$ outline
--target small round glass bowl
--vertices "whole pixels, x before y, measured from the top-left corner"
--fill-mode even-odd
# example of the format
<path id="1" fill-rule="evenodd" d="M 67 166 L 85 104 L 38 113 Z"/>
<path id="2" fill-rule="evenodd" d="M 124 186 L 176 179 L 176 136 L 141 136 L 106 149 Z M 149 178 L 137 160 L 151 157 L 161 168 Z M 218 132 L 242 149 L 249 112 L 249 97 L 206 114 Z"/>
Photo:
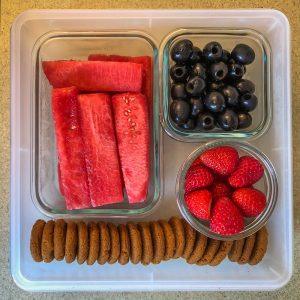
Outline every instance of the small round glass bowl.
<path id="1" fill-rule="evenodd" d="M 199 232 L 211 238 L 225 241 L 242 239 L 258 231 L 267 221 L 271 215 L 277 202 L 278 184 L 275 170 L 272 164 L 265 154 L 261 152 L 256 148 L 248 143 L 235 141 L 226 139 L 224 140 L 213 141 L 205 144 L 193 151 L 182 165 L 177 175 L 176 188 L 176 193 L 177 203 L 181 213 L 188 223 Z M 265 210 L 258 216 L 254 218 L 244 218 L 245 222 L 245 226 L 244 230 L 237 234 L 233 235 L 223 235 L 215 233 L 209 229 L 209 221 L 200 219 L 191 214 L 185 203 L 184 186 L 185 177 L 188 170 L 195 159 L 204 152 L 209 149 L 219 146 L 233 146 L 238 152 L 240 156 L 249 155 L 260 161 L 264 168 L 264 176 L 253 186 L 266 194 L 267 204 Z"/>

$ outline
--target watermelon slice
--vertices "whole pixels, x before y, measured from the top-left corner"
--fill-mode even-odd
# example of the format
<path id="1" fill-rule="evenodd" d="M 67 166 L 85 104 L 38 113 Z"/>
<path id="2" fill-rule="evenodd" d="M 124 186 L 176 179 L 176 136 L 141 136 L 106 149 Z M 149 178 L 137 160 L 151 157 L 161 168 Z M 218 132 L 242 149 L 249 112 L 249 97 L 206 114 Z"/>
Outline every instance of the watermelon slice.
<path id="1" fill-rule="evenodd" d="M 124 92 L 128 91 L 135 92 L 140 92 L 142 87 L 143 66 L 141 64 L 125 62 L 113 62 L 91 61 L 44 61 L 42 64 L 46 76 L 53 87 L 56 88 L 75 86 L 82 91 L 95 92 L 99 91 L 118 92 Z"/>
<path id="2" fill-rule="evenodd" d="M 123 200 L 123 190 L 120 165 L 119 162 L 117 146 L 114 128 L 111 106 L 111 100 L 108 94 L 101 93 L 97 94 L 81 94 L 78 98 L 80 109 L 82 131 L 85 148 L 85 153 L 89 186 L 92 206 L 95 207 L 124 201 Z"/>
<path id="3" fill-rule="evenodd" d="M 112 98 L 112 103 L 114 114 L 119 153 L 122 171 L 128 198 L 130 203 L 135 203 L 144 201 L 147 196 L 150 168 L 150 145 L 149 128 L 147 104 L 145 96 L 137 93 L 124 93 L 115 95 Z"/>
<path id="4" fill-rule="evenodd" d="M 66 205 L 68 210 L 87 208 L 91 206 L 88 183 L 87 173 L 84 152 L 84 147 L 79 116 L 79 110 L 77 97 L 78 95 L 78 89 L 74 87 L 53 89 L 52 94 L 52 109 L 55 128 L 58 157 L 58 161 L 60 169 L 60 175 L 61 189 L 65 197 Z"/>
<path id="5" fill-rule="evenodd" d="M 143 77 L 142 92 L 147 98 L 149 103 L 151 103 L 152 99 L 152 66 L 151 57 L 149 56 L 132 57 L 128 56 L 113 55 L 97 54 L 91 54 L 87 57 L 89 61 L 105 61 L 126 62 L 139 63 L 143 65 Z"/>

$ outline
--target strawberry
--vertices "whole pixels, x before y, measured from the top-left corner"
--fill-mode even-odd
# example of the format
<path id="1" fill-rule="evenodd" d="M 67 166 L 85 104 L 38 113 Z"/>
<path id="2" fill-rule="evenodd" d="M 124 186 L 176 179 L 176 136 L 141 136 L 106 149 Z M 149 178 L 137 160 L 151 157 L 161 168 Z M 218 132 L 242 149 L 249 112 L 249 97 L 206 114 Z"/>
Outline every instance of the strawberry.
<path id="1" fill-rule="evenodd" d="M 201 154 L 200 158 L 203 164 L 205 165 L 216 172 L 221 175 L 226 176 L 230 175 L 236 169 L 238 162 L 239 158 L 237 150 L 232 147 L 228 146 L 220 146 L 208 150 Z"/>
<path id="2" fill-rule="evenodd" d="M 213 196 L 214 199 L 216 200 L 221 197 L 226 196 L 226 197 L 230 197 L 232 193 L 232 190 L 230 186 L 225 183 L 221 182 L 217 182 L 215 181 L 212 186 L 212 189 L 211 189 Z"/>
<path id="3" fill-rule="evenodd" d="M 205 166 L 197 165 L 192 167 L 188 170 L 185 180 L 185 193 L 189 193 L 190 191 L 198 189 L 209 186 L 213 183 L 214 178 L 211 171 L 207 168 Z"/>
<path id="4" fill-rule="evenodd" d="M 232 199 L 239 208 L 244 216 L 247 217 L 255 217 L 257 216 L 265 209 L 266 205 L 266 197 L 264 193 L 256 189 L 252 188 L 241 188 L 236 190 L 235 190 L 232 196 Z"/>
<path id="5" fill-rule="evenodd" d="M 203 189 L 204 190 L 199 190 L 193 191 L 187 194 L 185 197 L 186 204 L 190 212 L 197 217 L 202 219 L 209 220 L 210 218 L 210 214 L 212 199 L 212 194 L 210 191 Z"/>
<path id="6" fill-rule="evenodd" d="M 251 156 L 244 156 L 240 158 L 239 163 L 236 170 L 231 175 L 228 180 L 229 184 L 233 187 L 237 188 L 249 186 L 255 183 L 260 179 L 261 179 L 264 173 L 264 169 L 260 162 L 258 160 Z"/>
<path id="7" fill-rule="evenodd" d="M 219 234 L 225 235 L 229 235 L 236 234 L 240 232 L 244 229 L 244 221 L 243 217 L 241 213 L 235 204 L 227 197 L 220 197 L 216 202 L 212 209 L 211 216 L 210 229 L 215 232 Z"/>
<path id="8" fill-rule="evenodd" d="M 191 165 L 191 167 L 198 165 L 202 165 L 201 157 L 199 155 L 193 162 Z"/>

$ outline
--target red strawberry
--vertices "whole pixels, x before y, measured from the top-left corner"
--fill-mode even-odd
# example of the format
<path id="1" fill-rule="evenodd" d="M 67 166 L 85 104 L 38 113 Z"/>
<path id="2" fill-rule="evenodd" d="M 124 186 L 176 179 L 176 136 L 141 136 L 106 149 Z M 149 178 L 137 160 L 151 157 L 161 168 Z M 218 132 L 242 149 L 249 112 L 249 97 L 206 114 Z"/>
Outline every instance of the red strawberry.
<path id="1" fill-rule="evenodd" d="M 211 189 L 213 196 L 214 199 L 216 200 L 221 197 L 226 196 L 226 197 L 230 197 L 232 193 L 232 190 L 230 186 L 225 183 L 221 182 L 214 182 Z"/>
<path id="2" fill-rule="evenodd" d="M 229 184 L 233 187 L 237 188 L 241 187 L 245 187 L 251 185 L 255 183 L 260 179 L 261 179 L 264 173 L 264 169 L 260 162 L 258 160 L 251 156 L 244 156 L 240 158 L 238 166 L 234 173 L 232 173 L 228 180 Z"/>
<path id="3" fill-rule="evenodd" d="M 213 207 L 211 216 L 210 229 L 215 232 L 219 234 L 228 235 L 236 234 L 240 232 L 244 229 L 244 220 L 242 215 L 236 205 L 227 197 L 222 197 L 218 199 Z"/>
<path id="4" fill-rule="evenodd" d="M 207 220 L 209 220 L 212 200 L 212 194 L 210 191 L 203 189 L 204 190 L 199 190 L 193 191 L 187 194 L 185 197 L 186 204 L 191 213 L 195 215 L 196 217 L 201 218 Z"/>
<path id="5" fill-rule="evenodd" d="M 256 189 L 252 188 L 242 188 L 235 190 L 232 196 L 232 199 L 235 203 L 240 209 L 242 213 L 245 217 L 255 217 L 257 216 L 265 209 L 266 205 L 266 197 L 264 193 Z"/>
<path id="6" fill-rule="evenodd" d="M 193 162 L 191 165 L 191 167 L 198 165 L 202 165 L 201 156 L 198 156 Z"/>
<path id="7" fill-rule="evenodd" d="M 214 178 L 211 171 L 207 168 L 204 166 L 198 165 L 190 168 L 187 173 L 185 180 L 185 193 L 189 193 L 190 191 L 209 186 L 213 183 Z"/>
<path id="8" fill-rule="evenodd" d="M 200 158 L 203 164 L 205 165 L 216 172 L 221 175 L 226 176 L 230 175 L 236 168 L 238 163 L 239 158 L 237 150 L 232 147 L 228 146 L 220 146 L 208 150 L 201 154 Z"/>

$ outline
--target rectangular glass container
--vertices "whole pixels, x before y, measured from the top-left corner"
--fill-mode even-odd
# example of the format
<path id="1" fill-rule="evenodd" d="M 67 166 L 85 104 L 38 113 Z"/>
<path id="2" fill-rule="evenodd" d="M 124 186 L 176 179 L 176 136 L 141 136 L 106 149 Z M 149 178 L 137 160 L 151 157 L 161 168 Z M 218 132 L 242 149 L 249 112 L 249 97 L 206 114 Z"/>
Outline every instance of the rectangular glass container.
<path id="1" fill-rule="evenodd" d="M 128 32 L 52 32 L 42 36 L 37 42 L 32 53 L 33 71 L 32 92 L 32 127 L 32 148 L 31 187 L 32 199 L 39 210 L 46 215 L 54 217 L 70 215 L 82 215 L 87 216 L 91 215 L 121 216 L 147 214 L 159 202 L 160 196 L 161 177 L 160 150 L 159 102 L 157 95 L 157 83 L 153 80 L 153 98 L 149 99 L 150 145 L 150 177 L 147 198 L 143 203 L 131 204 L 127 201 L 126 191 L 124 202 L 96 208 L 73 210 L 66 210 L 65 201 L 59 190 L 57 171 L 57 153 L 51 103 L 51 87 L 42 69 L 42 61 L 69 60 L 87 60 L 89 54 L 110 54 L 126 56 L 150 56 L 152 60 L 153 71 L 152 78 L 157 78 L 158 63 L 157 58 L 157 48 L 151 38 L 145 33 L 132 31 Z"/>
<path id="2" fill-rule="evenodd" d="M 271 49 L 266 39 L 259 32 L 249 29 L 217 28 L 186 28 L 176 30 L 167 35 L 160 47 L 162 68 L 162 103 L 161 107 L 163 114 L 162 123 L 165 130 L 170 136 L 180 141 L 189 142 L 193 142 L 202 141 L 206 139 L 225 138 L 256 138 L 264 134 L 269 127 L 272 121 L 271 81 L 270 76 L 271 72 L 270 68 L 271 64 Z M 239 43 L 243 43 L 249 45 L 254 51 L 256 56 L 254 62 L 246 67 L 246 72 L 242 79 L 250 79 L 255 85 L 255 94 L 258 99 L 258 104 L 255 110 L 250 113 L 252 117 L 252 125 L 248 128 L 231 131 L 225 131 L 220 128 L 216 127 L 212 130 L 205 131 L 189 130 L 185 130 L 173 122 L 170 116 L 169 107 L 172 101 L 170 91 L 171 81 L 169 71 L 171 66 L 175 64 L 170 55 L 172 46 L 178 41 L 183 39 L 188 39 L 192 41 L 194 45 L 202 49 L 208 43 L 212 41 L 216 41 L 220 43 L 224 49 L 230 51 Z"/>

